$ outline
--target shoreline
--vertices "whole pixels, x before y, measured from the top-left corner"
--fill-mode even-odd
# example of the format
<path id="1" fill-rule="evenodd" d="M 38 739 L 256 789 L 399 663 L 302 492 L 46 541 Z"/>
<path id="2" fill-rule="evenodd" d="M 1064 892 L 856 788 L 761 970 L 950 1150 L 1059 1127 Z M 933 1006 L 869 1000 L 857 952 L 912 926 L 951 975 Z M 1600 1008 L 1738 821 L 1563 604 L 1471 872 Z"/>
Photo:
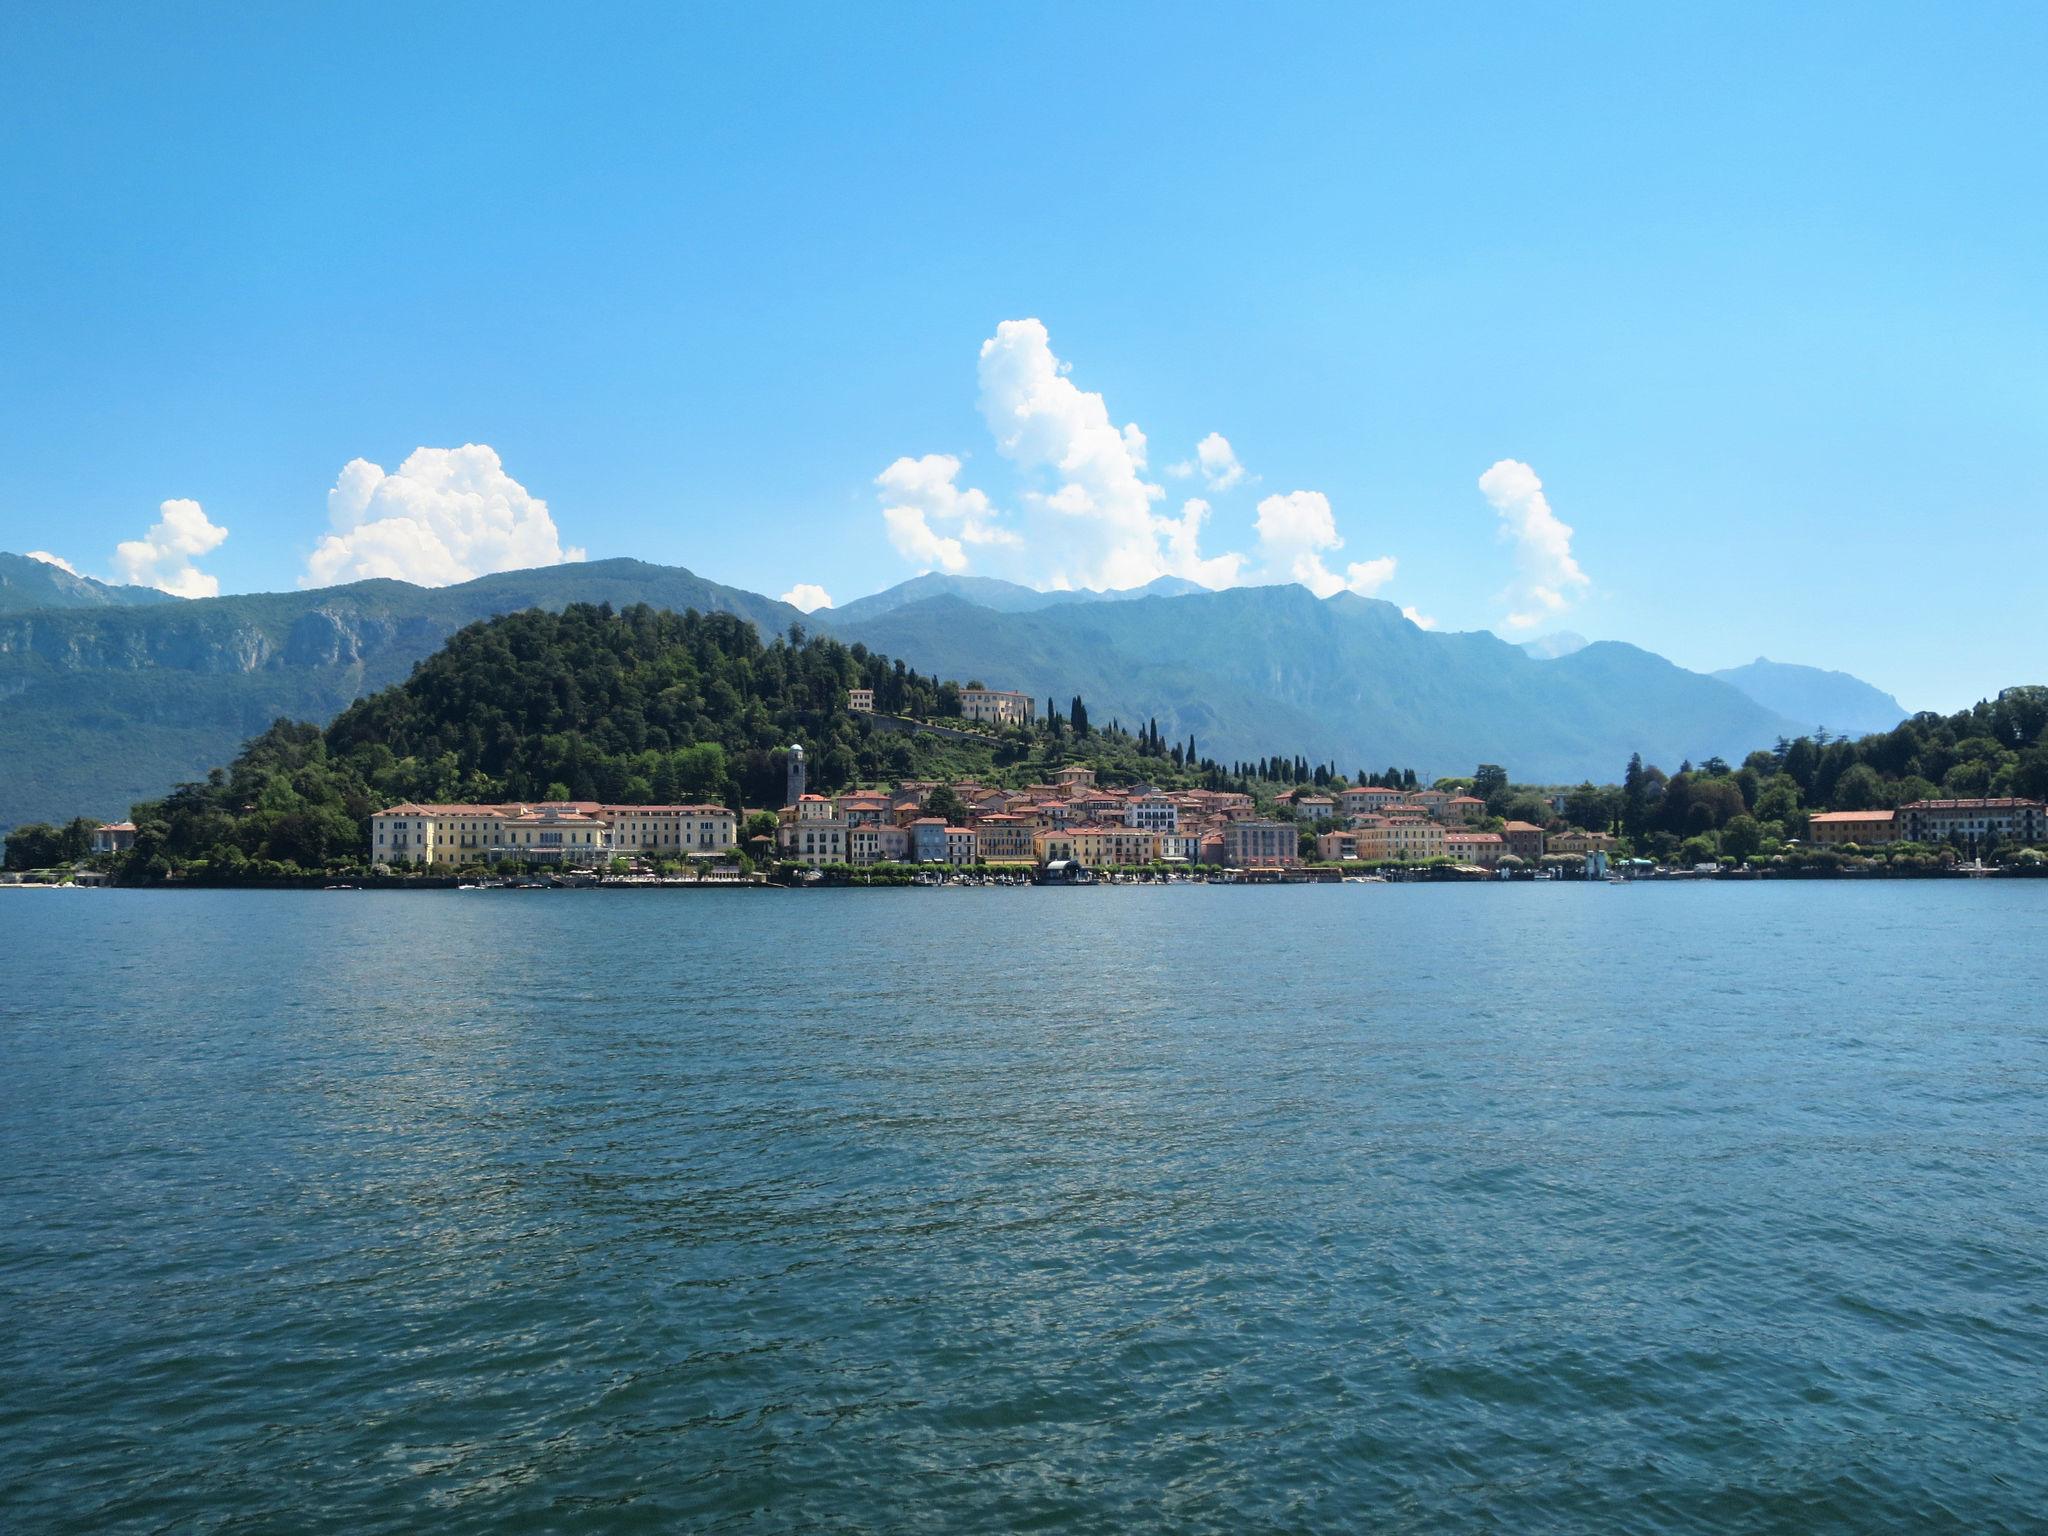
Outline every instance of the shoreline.
<path id="1" fill-rule="evenodd" d="M 685 881 L 619 880 L 541 882 L 529 885 L 486 884 L 449 877 L 421 877 L 404 880 L 355 880 L 312 877 L 259 880 L 175 880 L 143 885 L 118 885 L 102 882 L 20 880 L 0 883 L 0 890 L 83 891 L 250 891 L 395 894 L 460 891 L 520 894 L 596 891 L 618 892 L 861 891 L 936 889 L 1007 889 L 1199 886 L 1204 887 L 1259 888 L 1353 885 L 1452 886 L 1595 885 L 1672 885 L 1742 883 L 1910 883 L 2048 879 L 2048 869 L 2013 868 L 1900 871 L 1726 871 L 1718 873 L 1679 872 L 1614 878 L 1510 879 L 1464 875 L 1357 876 L 1236 874 L 1226 878 L 1103 878 L 1083 883 L 966 879 L 861 881 L 840 878 L 800 881 L 774 879 Z"/>

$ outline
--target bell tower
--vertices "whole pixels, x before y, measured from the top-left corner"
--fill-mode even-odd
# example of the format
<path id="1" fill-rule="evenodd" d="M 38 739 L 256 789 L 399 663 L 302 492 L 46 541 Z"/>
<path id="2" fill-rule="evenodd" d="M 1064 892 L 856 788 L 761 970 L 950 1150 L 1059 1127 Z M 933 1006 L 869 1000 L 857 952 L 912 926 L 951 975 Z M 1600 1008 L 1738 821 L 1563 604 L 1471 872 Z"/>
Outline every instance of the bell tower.
<path id="1" fill-rule="evenodd" d="M 799 802 L 806 791 L 806 761 L 804 748 L 799 743 L 788 748 L 786 804 L 793 806 Z"/>

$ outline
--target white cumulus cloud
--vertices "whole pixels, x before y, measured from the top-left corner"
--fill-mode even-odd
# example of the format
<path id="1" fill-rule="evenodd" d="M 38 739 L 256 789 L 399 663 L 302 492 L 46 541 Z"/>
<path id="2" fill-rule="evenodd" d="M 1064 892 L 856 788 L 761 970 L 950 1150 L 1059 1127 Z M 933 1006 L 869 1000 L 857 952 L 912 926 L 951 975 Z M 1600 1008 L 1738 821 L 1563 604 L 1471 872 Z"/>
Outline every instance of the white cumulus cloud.
<path id="1" fill-rule="evenodd" d="M 979 364 L 980 408 L 1000 452 L 1022 471 L 1054 487 L 1026 493 L 1025 503 L 1052 524 L 1052 585 L 1124 588 L 1142 584 L 1168 572 L 1161 536 L 1172 534 L 1152 512 L 1153 503 L 1165 495 L 1162 487 L 1144 480 L 1145 439 L 1134 424 L 1120 428 L 1112 422 L 1102 395 L 1080 389 L 1052 351 L 1046 327 L 1037 318 L 1003 321 L 981 348 Z"/>
<path id="2" fill-rule="evenodd" d="M 1237 457 L 1231 444 L 1222 434 L 1212 431 L 1198 443 L 1194 457 L 1167 466 L 1167 474 L 1179 478 L 1189 478 L 1199 473 L 1208 489 L 1218 492 L 1227 492 L 1247 480 L 1248 473 Z"/>
<path id="3" fill-rule="evenodd" d="M 28 551 L 26 557 L 63 570 L 75 576 L 79 574 L 75 567 L 61 557 L 46 551 Z"/>
<path id="4" fill-rule="evenodd" d="M 1214 589 L 1235 586 L 1242 580 L 1246 557 L 1238 553 L 1227 553 L 1211 557 L 1202 556 L 1199 548 L 1200 530 L 1212 511 L 1209 502 L 1199 498 L 1190 498 L 1184 502 L 1180 517 L 1157 519 L 1163 539 L 1168 572 Z"/>
<path id="5" fill-rule="evenodd" d="M 309 558 L 301 586 L 321 586 L 370 577 L 392 578 L 428 586 L 448 585 L 495 572 L 583 560 L 584 550 L 563 547 L 547 504 L 506 473 L 497 451 L 485 445 L 468 444 L 456 449 L 417 447 L 392 474 L 360 457 L 345 464 L 327 498 L 333 532 L 321 538 Z"/>
<path id="6" fill-rule="evenodd" d="M 946 454 L 928 454 L 918 458 L 900 457 L 876 477 L 887 533 L 898 552 L 924 570 L 936 569 L 956 574 L 968 568 L 966 545 L 1016 546 L 1020 541 L 1014 532 L 1000 524 L 989 498 L 979 489 L 959 486 L 960 458 Z"/>
<path id="7" fill-rule="evenodd" d="M 1438 626 L 1438 620 L 1424 613 L 1412 605 L 1402 607 L 1402 616 L 1419 628 L 1425 630 L 1435 630 Z"/>
<path id="8" fill-rule="evenodd" d="M 976 545 L 1001 545 L 1000 564 L 1042 588 L 1130 588 L 1172 574 L 1216 589 L 1249 580 L 1302 581 L 1323 597 L 1342 590 L 1374 594 L 1395 576 L 1391 555 L 1329 569 L 1323 555 L 1343 546 L 1326 496 L 1304 490 L 1259 503 L 1259 560 L 1237 551 L 1205 555 L 1200 544 L 1213 509 L 1205 497 L 1185 498 L 1177 515 L 1158 510 L 1165 488 L 1146 479 L 1148 440 L 1137 423 L 1116 424 L 1102 395 L 1075 384 L 1070 364 L 1055 355 L 1046 325 L 1030 317 L 1003 321 L 981 346 L 978 365 L 979 408 L 1002 457 L 1015 467 L 1021 483 L 1016 529 L 999 522 L 983 492 L 959 486 L 960 460 L 948 453 L 898 459 L 877 478 L 888 536 L 899 553 L 923 569 L 968 570 Z M 1206 489 L 1222 492 L 1253 480 L 1222 433 L 1211 432 L 1198 443 L 1193 457 L 1166 470 L 1180 479 L 1199 475 Z"/>
<path id="9" fill-rule="evenodd" d="M 1346 589 L 1363 596 L 1374 596 L 1394 576 L 1398 562 L 1390 555 L 1349 564 L 1341 575 L 1327 567 L 1322 554 L 1344 547 L 1328 498 L 1318 491 L 1298 491 L 1266 497 L 1258 503 L 1255 527 L 1266 559 L 1266 580 L 1296 581 L 1323 599 Z"/>
<path id="10" fill-rule="evenodd" d="M 1544 493 L 1541 480 L 1527 463 L 1506 458 L 1493 464 L 1478 480 L 1479 489 L 1500 516 L 1502 533 L 1514 543 L 1517 575 L 1506 596 L 1511 608 L 1504 621 L 1511 629 L 1530 629 L 1565 609 L 1591 583 L 1572 553 L 1573 529 L 1556 517 Z"/>
<path id="11" fill-rule="evenodd" d="M 828 592 L 821 585 L 810 583 L 798 583 L 781 595 L 780 600 L 808 613 L 818 609 L 833 607 L 833 600 Z"/>
<path id="12" fill-rule="evenodd" d="M 1222 434 L 1211 431 L 1197 446 L 1196 454 L 1198 467 L 1206 484 L 1216 491 L 1229 491 L 1244 480 L 1246 472 L 1228 441 Z"/>
<path id="13" fill-rule="evenodd" d="M 112 558 L 116 581 L 122 584 L 152 587 L 181 597 L 194 598 L 218 596 L 219 578 L 199 570 L 195 560 L 215 549 L 229 537 L 229 529 L 210 523 L 199 502 L 187 498 L 162 501 L 159 520 L 140 539 L 119 542 Z"/>

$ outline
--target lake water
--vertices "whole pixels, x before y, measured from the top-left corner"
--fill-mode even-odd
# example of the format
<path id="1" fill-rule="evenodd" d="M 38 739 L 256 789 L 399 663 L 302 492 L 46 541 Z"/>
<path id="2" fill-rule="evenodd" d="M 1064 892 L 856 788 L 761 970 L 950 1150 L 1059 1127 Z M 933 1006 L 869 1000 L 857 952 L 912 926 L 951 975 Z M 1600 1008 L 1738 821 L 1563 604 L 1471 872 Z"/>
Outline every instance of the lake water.
<path id="1" fill-rule="evenodd" d="M 891 1530 L 2042 1531 L 2048 1512 L 2048 881 L 1924 884 L 1222 888 L 890 892 L 0 893 L 0 1526 L 15 1532 Z"/>

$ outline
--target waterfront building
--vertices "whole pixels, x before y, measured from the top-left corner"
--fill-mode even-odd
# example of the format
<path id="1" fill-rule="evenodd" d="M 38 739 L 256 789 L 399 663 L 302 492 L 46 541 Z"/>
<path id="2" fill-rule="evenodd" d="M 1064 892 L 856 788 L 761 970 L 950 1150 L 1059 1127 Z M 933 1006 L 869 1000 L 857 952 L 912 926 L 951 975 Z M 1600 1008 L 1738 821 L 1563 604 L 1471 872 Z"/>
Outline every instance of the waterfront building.
<path id="1" fill-rule="evenodd" d="M 1442 824 L 1425 816 L 1363 817 L 1362 824 L 1353 829 L 1354 845 L 1358 859 L 1374 862 L 1421 862 L 1446 856 L 1446 833 Z"/>
<path id="2" fill-rule="evenodd" d="M 1243 869 L 1293 866 L 1299 864 L 1299 831 L 1294 823 L 1255 817 L 1245 817 L 1231 820 L 1223 829 L 1225 863 L 1233 867 Z"/>
<path id="3" fill-rule="evenodd" d="M 1807 842 L 1822 846 L 1853 844 L 1863 847 L 1886 845 L 1898 839 L 1899 817 L 1893 810 L 1864 810 L 1815 813 L 1810 816 Z"/>
<path id="4" fill-rule="evenodd" d="M 814 867 L 850 862 L 848 838 L 850 829 L 845 822 L 836 818 L 807 816 L 783 824 L 783 850 L 791 858 Z"/>
<path id="5" fill-rule="evenodd" d="M 947 823 L 940 817 L 920 817 L 908 822 L 911 861 L 919 863 L 942 863 L 948 861 Z"/>
<path id="6" fill-rule="evenodd" d="M 1571 829 L 1551 836 L 1547 839 L 1549 852 L 1564 854 L 1582 854 L 1599 853 L 1612 855 L 1619 844 L 1611 833 Z"/>
<path id="7" fill-rule="evenodd" d="M 736 845 L 737 815 L 727 807 L 704 805 L 640 805 L 608 804 L 599 806 L 595 815 L 610 829 L 610 847 L 614 853 L 652 853 L 659 856 L 686 856 L 731 850 Z"/>
<path id="8" fill-rule="evenodd" d="M 1158 860 L 1166 863 L 1193 864 L 1199 860 L 1200 833 L 1192 830 L 1182 830 L 1161 831 L 1155 834 Z"/>
<path id="9" fill-rule="evenodd" d="M 691 857 L 730 851 L 737 843 L 737 816 L 729 808 L 709 805 L 635 806 L 579 802 L 425 805 L 408 802 L 372 814 L 369 851 L 373 864 L 462 865 L 510 861 L 587 866 L 638 853 Z"/>
<path id="10" fill-rule="evenodd" d="M 978 850 L 981 862 L 1031 862 L 1035 855 L 1035 837 L 1037 829 L 1032 820 L 1023 816 L 1000 812 L 978 818 L 975 827 L 978 839 Z"/>
<path id="11" fill-rule="evenodd" d="M 948 826 L 944 828 L 945 862 L 958 866 L 971 865 L 978 862 L 977 832 L 971 828 Z"/>
<path id="12" fill-rule="evenodd" d="M 1317 836 L 1316 845 L 1318 862 L 1330 863 L 1357 859 L 1356 833 L 1346 830 L 1335 830 L 1321 833 Z"/>
<path id="13" fill-rule="evenodd" d="M 1503 839 L 1499 834 L 1466 830 L 1449 830 L 1444 833 L 1445 854 L 1461 865 L 1479 866 L 1490 869 L 1496 867 L 1507 850 Z"/>
<path id="14" fill-rule="evenodd" d="M 849 825 L 847 829 L 847 863 L 865 867 L 876 863 L 902 863 L 910 861 L 911 836 L 907 829 L 888 822 Z"/>
<path id="15" fill-rule="evenodd" d="M 2035 843 L 2048 841 L 2048 806 L 2041 801 L 2009 797 L 1932 799 L 1906 803 L 1897 810 L 1908 840 L 1918 842 L 1946 842 L 1953 836 L 1974 851 L 1992 834 L 2001 842 Z"/>
<path id="16" fill-rule="evenodd" d="M 101 823 L 92 833 L 91 850 L 96 854 L 124 853 L 132 850 L 137 830 L 132 822 Z"/>
<path id="17" fill-rule="evenodd" d="M 1033 696 L 1013 691 L 987 689 L 965 688 L 960 691 L 961 712 L 967 719 L 1000 725 L 1027 725 L 1035 718 L 1035 700 Z"/>
<path id="18" fill-rule="evenodd" d="M 1524 821 L 1512 820 L 1504 823 L 1503 838 L 1507 851 L 1529 863 L 1536 863 L 1545 854 L 1545 835 L 1542 827 Z"/>

